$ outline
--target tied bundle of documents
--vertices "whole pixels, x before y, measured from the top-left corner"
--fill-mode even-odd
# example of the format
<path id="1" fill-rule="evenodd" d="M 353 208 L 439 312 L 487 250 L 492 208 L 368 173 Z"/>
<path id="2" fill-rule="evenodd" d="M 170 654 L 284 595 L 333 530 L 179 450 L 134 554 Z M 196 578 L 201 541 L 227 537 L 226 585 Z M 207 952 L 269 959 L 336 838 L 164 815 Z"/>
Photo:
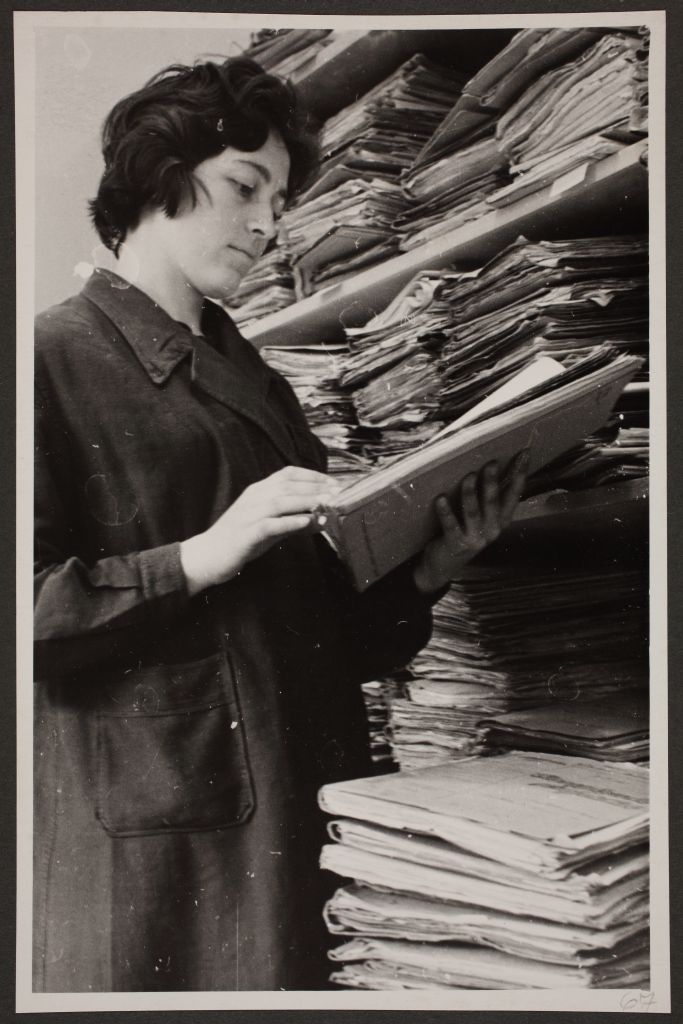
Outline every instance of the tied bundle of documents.
<path id="1" fill-rule="evenodd" d="M 402 177 L 403 188 L 412 201 L 411 207 L 397 218 L 395 226 L 401 234 L 401 249 L 411 249 L 489 212 L 488 197 L 509 183 L 508 157 L 495 134 L 498 119 L 516 97 L 542 73 L 576 56 L 599 37 L 601 30 L 581 29 L 534 30 L 519 31 L 506 48 L 464 85 L 462 95 Z"/>
<path id="2" fill-rule="evenodd" d="M 369 434 L 357 425 L 354 408 L 349 396 L 341 387 L 339 380 L 347 347 L 344 343 L 303 346 L 263 346 L 260 353 L 265 362 L 287 379 L 296 394 L 312 430 L 328 449 L 328 471 L 342 483 L 350 483 L 371 467 L 371 460 L 366 457 L 364 450 Z"/>
<path id="3" fill-rule="evenodd" d="M 643 692 L 622 694 L 598 701 L 557 703 L 551 702 L 539 708 L 499 715 L 485 721 L 485 742 L 493 748 L 510 748 L 564 753 L 607 761 L 646 761 L 649 756 L 648 705 L 647 694 Z"/>
<path id="4" fill-rule="evenodd" d="M 409 665 L 410 677 L 404 685 L 405 695 L 390 701 L 390 733 L 394 758 L 402 768 L 410 769 L 483 752 L 490 720 L 510 712 L 539 707 L 553 713 L 581 716 L 583 702 L 610 699 L 640 700 L 633 691 L 646 689 L 648 674 L 648 580 L 646 570 L 609 564 L 600 569 L 564 565 L 559 572 L 555 563 L 537 554 L 533 564 L 528 558 L 523 565 L 470 565 L 434 608 L 431 640 Z"/>
<path id="5" fill-rule="evenodd" d="M 647 39 L 637 32 L 618 32 L 605 35 L 574 60 L 543 75 L 525 91 L 499 119 L 496 128 L 496 139 L 510 157 L 510 171 L 518 180 L 500 190 L 488 201 L 496 206 L 504 205 L 549 183 L 577 168 L 615 153 L 629 142 L 640 140 L 647 130 L 648 65 Z"/>
<path id="6" fill-rule="evenodd" d="M 334 842 L 323 847 L 320 865 L 354 882 L 337 891 L 324 911 L 330 932 L 348 940 L 329 954 L 340 967 L 330 978 L 340 985 L 362 988 L 553 988 L 634 987 L 646 984 L 649 975 L 648 920 L 648 771 L 640 766 L 611 764 L 590 759 L 513 751 L 504 755 L 328 785 L 319 792 L 320 807 L 335 818 L 328 827 Z"/>
<path id="7" fill-rule="evenodd" d="M 454 496 L 465 476 L 478 471 L 489 462 L 496 459 L 503 474 L 515 454 L 527 449 L 531 474 L 574 445 L 581 437 L 598 429 L 608 418 L 621 391 L 641 364 L 636 357 L 616 354 L 607 347 L 566 370 L 548 357 L 537 361 L 470 412 L 468 422 L 456 421 L 421 448 L 364 476 L 359 482 L 341 489 L 330 504 L 319 509 L 326 518 L 326 534 L 347 567 L 355 587 L 362 590 L 419 551 L 440 531 L 433 502 L 440 494 Z"/>
<path id="8" fill-rule="evenodd" d="M 244 328 L 262 317 L 287 307 L 296 301 L 296 296 L 291 265 L 291 256 L 281 241 L 277 246 L 261 258 L 248 272 L 241 281 L 238 289 L 225 307 L 237 325 Z"/>

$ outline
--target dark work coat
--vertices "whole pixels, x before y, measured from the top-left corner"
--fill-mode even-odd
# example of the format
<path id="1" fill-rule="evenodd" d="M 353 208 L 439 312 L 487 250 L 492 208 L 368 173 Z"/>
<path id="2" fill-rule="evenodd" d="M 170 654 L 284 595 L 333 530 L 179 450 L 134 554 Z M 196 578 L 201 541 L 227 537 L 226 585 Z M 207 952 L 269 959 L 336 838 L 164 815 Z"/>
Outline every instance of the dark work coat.
<path id="1" fill-rule="evenodd" d="M 40 315 L 36 335 L 36 507 L 34 985 L 37 991 L 312 989 L 324 985 L 326 940 L 321 923 L 321 902 L 334 881 L 316 868 L 324 828 L 315 801 L 321 783 L 370 773 L 360 683 L 404 664 L 428 639 L 431 615 L 405 567 L 358 596 L 322 537 L 292 537 L 250 563 L 231 581 L 189 599 L 179 560 L 179 542 L 209 527 L 248 485 L 291 463 L 324 470 L 324 454 L 286 381 L 267 367 L 219 308 L 207 302 L 200 339 L 116 275 L 98 271 L 76 297 Z"/>

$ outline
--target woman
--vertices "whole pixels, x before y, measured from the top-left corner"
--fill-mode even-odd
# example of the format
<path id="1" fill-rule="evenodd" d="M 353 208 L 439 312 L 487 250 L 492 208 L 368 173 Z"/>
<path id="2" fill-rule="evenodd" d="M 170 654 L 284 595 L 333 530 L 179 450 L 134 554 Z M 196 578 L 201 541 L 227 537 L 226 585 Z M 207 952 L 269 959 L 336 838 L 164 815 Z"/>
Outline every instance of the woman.
<path id="1" fill-rule="evenodd" d="M 272 237 L 287 197 L 311 170 L 313 149 L 291 88 L 245 59 L 168 69 L 114 108 L 103 127 L 105 170 L 91 211 L 101 239 L 118 257 L 117 273 L 96 270 L 80 294 L 38 316 L 36 332 L 36 665 L 34 934 L 36 990 L 49 991 L 321 988 L 326 976 L 321 908 L 328 884 L 316 867 L 324 831 L 315 806 L 321 783 L 370 773 L 359 683 L 401 666 L 429 639 L 431 603 L 468 557 L 497 535 L 511 514 L 522 486 L 523 465 L 500 494 L 494 472 L 464 485 L 460 521 L 445 500 L 438 503 L 443 532 L 420 557 L 358 596 L 318 531 L 312 511 L 335 487 L 325 472 L 325 452 L 310 431 L 289 385 L 266 366 L 212 299 L 227 299 Z"/>

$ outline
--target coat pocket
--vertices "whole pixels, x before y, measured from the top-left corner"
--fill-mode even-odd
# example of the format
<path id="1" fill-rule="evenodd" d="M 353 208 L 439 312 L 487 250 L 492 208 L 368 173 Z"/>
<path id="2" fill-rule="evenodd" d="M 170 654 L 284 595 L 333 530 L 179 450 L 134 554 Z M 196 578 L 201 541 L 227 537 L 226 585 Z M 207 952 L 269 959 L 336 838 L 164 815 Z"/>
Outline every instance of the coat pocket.
<path id="1" fill-rule="evenodd" d="M 97 816 L 107 833 L 119 836 L 225 828 L 245 822 L 254 808 L 254 796 L 239 708 L 230 671 L 221 654 L 190 664 L 148 667 L 126 677 L 119 687 L 111 686 L 112 708 L 98 713 L 97 758 Z"/>

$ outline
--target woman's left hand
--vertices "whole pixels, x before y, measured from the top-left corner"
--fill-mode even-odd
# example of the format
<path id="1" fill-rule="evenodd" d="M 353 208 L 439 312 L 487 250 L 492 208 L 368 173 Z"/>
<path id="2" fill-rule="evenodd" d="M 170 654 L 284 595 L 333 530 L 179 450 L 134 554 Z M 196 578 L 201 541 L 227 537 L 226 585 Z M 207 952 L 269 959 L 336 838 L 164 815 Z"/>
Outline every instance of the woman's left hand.
<path id="1" fill-rule="evenodd" d="M 499 483 L 497 463 L 493 462 L 486 465 L 478 474 L 469 474 L 462 482 L 458 515 L 446 497 L 442 495 L 436 500 L 436 510 L 443 532 L 426 546 L 414 570 L 414 579 L 419 590 L 426 594 L 435 592 L 457 577 L 464 566 L 479 552 L 498 537 L 511 520 L 524 486 L 528 464 L 528 452 L 524 451 L 514 459 L 508 484 L 502 490 Z"/>

